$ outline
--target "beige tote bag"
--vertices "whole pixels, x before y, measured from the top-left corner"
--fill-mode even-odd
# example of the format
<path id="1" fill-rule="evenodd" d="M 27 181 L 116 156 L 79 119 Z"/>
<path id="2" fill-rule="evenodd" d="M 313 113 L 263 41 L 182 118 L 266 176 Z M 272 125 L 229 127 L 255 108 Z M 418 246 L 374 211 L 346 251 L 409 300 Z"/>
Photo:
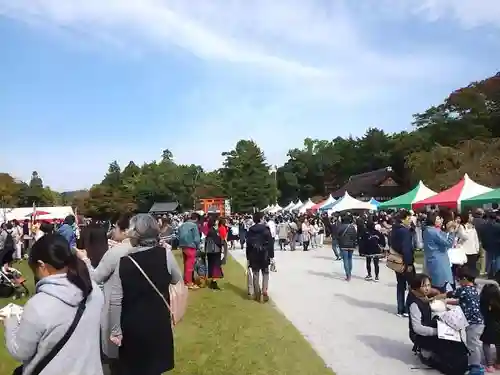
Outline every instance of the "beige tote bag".
<path id="1" fill-rule="evenodd" d="M 188 294 L 188 289 L 185 285 L 183 279 L 176 284 L 171 284 L 169 287 L 170 302 L 169 304 L 163 295 L 154 284 L 144 271 L 139 265 L 132 257 L 128 256 L 128 257 L 142 274 L 144 277 L 164 302 L 165 305 L 170 312 L 172 325 L 173 326 L 177 325 L 181 321 L 185 314 L 187 308 Z"/>

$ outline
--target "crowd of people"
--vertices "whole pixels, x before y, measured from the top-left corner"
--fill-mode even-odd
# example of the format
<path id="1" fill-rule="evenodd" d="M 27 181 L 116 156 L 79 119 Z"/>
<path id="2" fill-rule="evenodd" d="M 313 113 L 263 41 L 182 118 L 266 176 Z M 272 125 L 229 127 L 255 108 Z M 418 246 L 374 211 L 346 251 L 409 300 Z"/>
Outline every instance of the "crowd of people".
<path id="1" fill-rule="evenodd" d="M 56 232 L 60 233 L 74 246 L 79 235 L 79 228 L 73 215 L 70 215 L 63 220 L 55 220 L 51 222 L 28 219 L 22 221 L 14 220 L 2 223 L 0 227 L 0 249 L 7 253 L 11 257 L 7 261 L 19 260 L 26 256 L 33 243 L 45 234 Z"/>
<path id="2" fill-rule="evenodd" d="M 422 361 L 446 374 L 457 375 L 467 372 L 471 375 L 497 371 L 500 367 L 500 292 L 498 285 L 500 278 L 500 264 L 498 260 L 500 245 L 500 214 L 495 211 L 485 213 L 481 210 L 459 214 L 453 211 L 436 209 L 418 214 L 404 209 L 392 214 L 362 215 L 354 218 L 346 214 L 332 224 L 333 249 L 337 256 L 340 248 L 347 281 L 351 281 L 352 263 L 352 253 L 357 247 L 360 255 L 366 255 L 367 280 L 372 280 L 371 265 L 373 261 L 375 270 L 375 280 L 378 280 L 379 258 L 387 256 L 388 266 L 395 271 L 397 285 L 396 290 L 397 312 L 399 316 L 409 318 L 409 335 Z M 459 305 L 466 319 L 462 327 L 454 327 L 465 330 L 465 340 L 457 342 L 438 337 L 437 316 L 433 311 L 431 302 L 445 298 L 448 305 Z M 480 295 L 475 282 L 481 268 L 479 260 L 481 246 L 484 250 L 486 271 L 489 278 L 497 282 L 484 287 Z M 425 274 L 416 274 L 415 255 L 418 250 L 423 250 Z"/>
<path id="3" fill-rule="evenodd" d="M 145 213 L 119 219 L 110 233 L 111 238 L 108 243 L 106 226 L 96 222 L 83 228 L 79 237 L 70 224 L 75 217 L 68 217 L 60 227 L 46 232 L 27 248 L 27 261 L 34 274 L 36 286 L 35 294 L 27 301 L 21 316 L 12 315 L 4 317 L 6 347 L 11 355 L 23 365 L 16 370 L 16 374 L 31 374 L 35 373 L 58 374 L 62 368 L 70 374 L 102 374 L 104 369 L 113 374 L 160 374 L 174 367 L 174 352 L 171 316 L 166 301 L 170 301 L 169 286 L 182 282 L 182 275 L 171 251 L 159 243 L 160 228 L 157 219 Z M 71 234 L 65 229 L 65 225 L 71 226 Z M 7 223 L 6 230 L 11 230 L 11 225 Z"/>
<path id="4" fill-rule="evenodd" d="M 0 232 L 0 249 L 8 249 L 11 256 L 2 258 L 2 267 L 25 257 L 34 273 L 37 291 L 25 305 L 22 317 L 10 316 L 4 319 L 6 344 L 11 355 L 22 363 L 19 374 L 30 374 L 42 364 L 47 375 L 65 367 L 72 374 L 101 374 L 104 369 L 112 374 L 160 374 L 174 367 L 174 344 L 169 299 L 169 286 L 183 282 L 191 291 L 206 287 L 218 291 L 229 249 L 239 246 L 246 251 L 249 298 L 262 302 L 269 301 L 269 277 L 274 268 L 275 246 L 282 251 L 308 250 L 323 246 L 325 237 L 331 237 L 334 258 L 343 262 L 346 281 L 352 281 L 353 252 L 366 257 L 366 281 L 379 281 L 381 259 L 395 266 L 396 288 L 396 314 L 409 319 L 409 336 L 423 361 L 447 374 L 463 374 L 464 368 L 474 374 L 484 371 L 494 372 L 500 365 L 493 348 L 500 349 L 500 291 L 497 284 L 488 285 L 479 292 L 474 283 L 479 271 L 480 247 L 485 251 L 487 276 L 500 282 L 500 226 L 498 212 L 477 212 L 459 215 L 451 211 L 435 210 L 423 213 L 402 210 L 397 212 L 380 212 L 368 214 L 343 213 L 338 215 L 281 213 L 275 214 L 233 215 L 227 218 L 199 214 L 152 216 L 148 214 L 122 217 L 112 226 L 94 220 L 79 230 L 72 215 L 60 223 L 5 223 Z M 465 342 L 452 343 L 438 336 L 436 316 L 431 307 L 432 302 L 444 299 L 450 304 L 459 304 L 467 319 Z M 423 250 L 425 274 L 416 273 L 415 253 Z M 182 272 L 171 252 L 171 247 L 181 249 L 183 258 Z M 54 347 L 62 354 L 53 356 Z"/>
<path id="5" fill-rule="evenodd" d="M 172 330 L 173 316 L 170 305 L 169 285 L 186 284 L 192 291 L 201 285 L 220 290 L 217 280 L 224 277 L 223 268 L 228 255 L 229 229 L 224 218 L 208 217 L 202 220 L 195 212 L 189 217 L 177 216 L 156 218 L 148 214 L 121 217 L 110 229 L 105 223 L 96 221 L 88 223 L 78 234 L 72 225 L 75 217 L 68 217 L 58 226 L 46 223 L 35 225 L 46 229 L 41 236 L 29 242 L 24 249 L 27 261 L 34 274 L 36 289 L 35 293 L 28 301 L 21 316 L 11 315 L 3 317 L 6 347 L 11 355 L 22 364 L 14 373 L 23 374 L 43 373 L 56 375 L 63 367 L 67 373 L 84 375 L 108 373 L 122 375 L 134 374 L 159 375 L 174 368 L 174 342 Z M 257 213 L 251 220 L 245 238 L 251 281 L 249 288 L 251 297 L 264 302 L 268 302 L 269 267 L 274 256 L 274 242 L 261 214 Z M 171 251 L 171 246 L 174 232 L 176 240 L 175 247 L 182 249 L 184 272 L 179 267 Z M 1 260 L 3 266 L 10 266 L 14 260 L 23 258 L 12 255 L 18 250 L 7 247 L 10 254 Z M 7 223 L 4 230 L 11 236 L 15 223 Z M 72 228 L 70 234 L 65 226 Z"/>
<path id="6" fill-rule="evenodd" d="M 293 251 L 296 243 L 301 243 L 306 252 L 312 234 L 320 234 L 319 227 L 332 239 L 332 249 L 337 260 L 343 261 L 346 281 L 351 281 L 353 254 L 356 250 L 366 258 L 366 281 L 379 281 L 380 259 L 385 258 L 390 268 L 394 270 L 397 283 L 396 292 L 397 316 L 409 319 L 409 337 L 415 345 L 415 350 L 424 363 L 446 374 L 455 375 L 468 373 L 473 375 L 500 370 L 500 272 L 500 213 L 496 210 L 485 212 L 480 209 L 473 212 L 466 210 L 460 214 L 451 210 L 434 208 L 429 211 L 417 213 L 407 210 L 361 214 L 346 213 L 329 217 L 325 215 L 296 215 L 288 213 L 266 216 L 268 230 L 284 251 L 287 243 Z M 463 326 L 456 328 L 465 330 L 464 341 L 456 342 L 438 337 L 436 313 L 431 309 L 431 302 L 445 298 L 447 305 L 459 305 L 466 319 Z M 481 293 L 475 282 L 481 270 L 480 255 L 484 255 L 485 270 L 488 278 L 495 281 L 482 288 Z M 417 274 L 415 266 L 416 252 L 422 252 L 425 273 Z M 282 236 L 273 228 L 286 227 Z M 316 228 L 311 230 L 311 222 Z"/>

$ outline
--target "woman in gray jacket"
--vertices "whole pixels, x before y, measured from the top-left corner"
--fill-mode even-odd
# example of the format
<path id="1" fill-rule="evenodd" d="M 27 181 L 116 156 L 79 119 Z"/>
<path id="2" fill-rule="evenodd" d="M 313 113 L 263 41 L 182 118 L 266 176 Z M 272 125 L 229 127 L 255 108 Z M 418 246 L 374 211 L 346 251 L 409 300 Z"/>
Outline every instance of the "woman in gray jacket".
<path id="1" fill-rule="evenodd" d="M 127 255 L 133 249 L 127 236 L 127 231 L 129 227 L 130 219 L 129 215 L 124 215 L 117 221 L 116 225 L 111 234 L 112 238 L 109 242 L 110 248 L 104 255 L 95 269 L 91 267 L 91 262 L 87 257 L 85 252 L 79 251 L 77 253 L 87 264 L 89 268 L 91 277 L 94 281 L 102 286 L 105 300 L 101 318 L 101 341 L 104 363 L 109 366 L 111 375 L 117 373 L 118 347 L 110 341 L 111 328 L 109 322 L 109 314 L 112 285 L 110 280 L 122 257 Z"/>
<path id="2" fill-rule="evenodd" d="M 36 292 L 25 305 L 19 320 L 17 316 L 11 316 L 4 318 L 6 348 L 12 356 L 22 364 L 22 368 L 16 370 L 18 374 L 29 375 L 37 370 L 40 375 L 57 375 L 61 374 L 82 375 L 103 375 L 100 354 L 99 325 L 101 312 L 104 302 L 102 292 L 95 283 L 91 281 L 87 267 L 71 250 L 67 240 L 59 234 L 46 234 L 32 246 L 29 262 L 37 280 Z M 37 367 L 63 338 L 77 316 L 78 310 L 83 313 L 70 337 L 57 354 L 41 369 Z"/>

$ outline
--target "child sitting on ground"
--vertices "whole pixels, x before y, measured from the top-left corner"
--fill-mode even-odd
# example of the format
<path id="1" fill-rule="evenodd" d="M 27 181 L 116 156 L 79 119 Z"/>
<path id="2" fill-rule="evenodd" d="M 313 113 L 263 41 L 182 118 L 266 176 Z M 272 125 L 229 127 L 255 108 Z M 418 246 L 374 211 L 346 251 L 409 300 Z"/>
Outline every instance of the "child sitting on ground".
<path id="1" fill-rule="evenodd" d="M 498 369 L 500 369 L 500 290 L 498 286 L 494 284 L 488 284 L 483 287 L 480 296 L 480 306 L 481 312 L 484 318 L 485 326 L 481 339 L 483 345 L 483 349 L 486 361 L 486 372 L 494 373 Z M 500 270 L 495 276 L 496 282 L 500 281 Z M 495 354 L 495 350 L 496 348 L 496 357 Z"/>
<path id="2" fill-rule="evenodd" d="M 194 272 L 196 277 L 193 278 L 201 288 L 206 287 L 207 283 L 206 277 L 207 277 L 206 255 L 205 252 L 198 250 L 197 253 L 194 268 Z"/>
<path id="3" fill-rule="evenodd" d="M 463 267 L 458 270 L 457 274 L 459 282 L 459 287 L 454 291 L 448 292 L 446 296 L 452 300 L 447 300 L 447 304 L 452 304 L 460 306 L 469 324 L 466 328 L 466 335 L 467 347 L 470 352 L 469 361 L 470 375 L 482 374 L 483 372 L 481 365 L 482 353 L 482 344 L 480 338 L 484 329 L 484 322 L 480 307 L 480 301 L 479 294 L 475 285 L 475 280 L 478 275 L 478 271 L 469 267 Z"/>

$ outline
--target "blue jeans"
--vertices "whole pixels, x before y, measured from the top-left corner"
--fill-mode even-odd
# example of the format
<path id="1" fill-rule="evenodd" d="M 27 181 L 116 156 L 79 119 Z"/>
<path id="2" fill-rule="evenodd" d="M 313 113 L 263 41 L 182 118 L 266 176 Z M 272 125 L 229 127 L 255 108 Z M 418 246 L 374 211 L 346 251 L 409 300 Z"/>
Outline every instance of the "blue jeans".
<path id="1" fill-rule="evenodd" d="M 500 254 L 499 254 L 492 252 L 485 251 L 485 260 L 486 270 L 489 277 L 489 278 L 493 278 L 495 275 L 500 269 Z"/>
<path id="2" fill-rule="evenodd" d="M 352 258 L 353 260 L 353 250 L 351 249 L 341 249 L 343 264 L 346 277 L 349 278 L 351 277 L 353 265 Z"/>
<path id="3" fill-rule="evenodd" d="M 339 247 L 338 242 L 336 240 L 332 240 L 332 249 L 337 259 L 341 258 L 341 251 Z"/>

